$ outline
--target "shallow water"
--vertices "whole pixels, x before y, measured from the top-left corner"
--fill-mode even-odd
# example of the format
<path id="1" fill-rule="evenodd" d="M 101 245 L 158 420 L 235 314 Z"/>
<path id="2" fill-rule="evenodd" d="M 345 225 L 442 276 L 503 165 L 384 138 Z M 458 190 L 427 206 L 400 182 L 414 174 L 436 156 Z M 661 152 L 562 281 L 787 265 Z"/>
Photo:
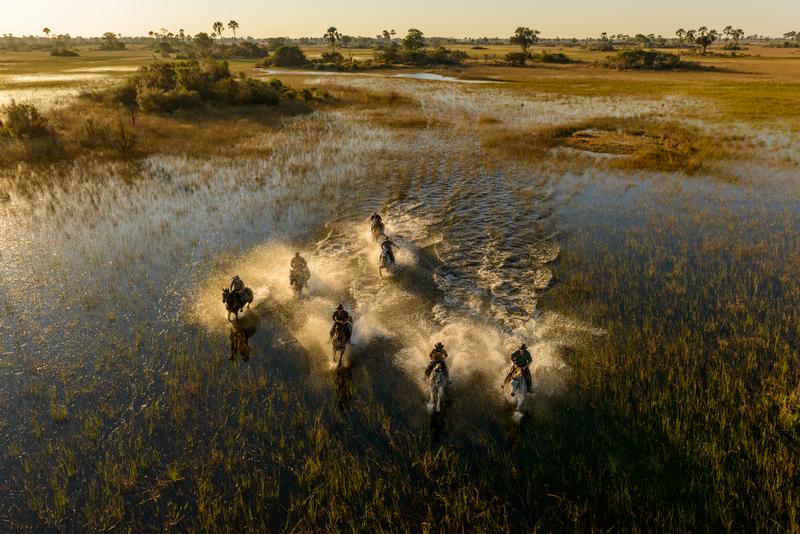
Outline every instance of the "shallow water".
<path id="1" fill-rule="evenodd" d="M 43 446 L 31 431 L 31 407 L 49 397 L 68 400 L 71 413 L 92 409 L 100 401 L 117 407 L 158 405 L 176 368 L 201 357 L 246 373 L 268 367 L 295 384 L 309 385 L 308 403 L 323 405 L 333 393 L 342 401 L 328 343 L 331 312 L 341 301 L 355 316 L 353 345 L 345 358 L 354 395 L 379 403 L 416 432 L 429 432 L 422 372 L 434 342 L 443 341 L 449 352 L 454 396 L 444 437 L 457 441 L 460 427 L 483 426 L 499 441 L 511 419 L 511 407 L 500 388 L 510 353 L 521 341 L 528 344 L 534 357 L 534 380 L 541 398 L 562 393 L 569 366 L 563 350 L 605 333 L 581 315 L 565 316 L 539 304 L 559 283 L 559 257 L 574 243 L 573 234 L 601 227 L 631 228 L 651 220 L 635 207 L 666 197 L 674 202 L 659 205 L 657 215 L 678 216 L 685 205 L 719 202 L 719 183 L 701 178 L 686 186 L 682 180 L 561 173 L 496 162 L 488 168 L 477 130 L 480 115 L 493 113 L 512 126 L 540 124 L 593 114 L 626 116 L 673 102 L 516 98 L 508 92 L 481 93 L 467 87 L 400 80 L 353 78 L 353 85 L 400 89 L 416 97 L 424 111 L 443 121 L 411 134 L 388 131 L 340 111 L 289 119 L 285 127 L 249 143 L 269 156 L 231 160 L 152 157 L 135 166 L 101 164 L 75 167 L 68 177 L 27 197 L 9 185 L 27 178 L 20 168 L 0 178 L 0 186 L 11 194 L 0 201 L 0 312 L 0 443 L 38 450 Z M 368 217 L 374 210 L 383 213 L 387 232 L 400 247 L 396 272 L 382 278 L 378 273 L 378 247 L 370 238 Z M 721 193 L 725 206 L 759 215 L 767 205 L 791 212 L 798 210 L 794 197 L 775 204 L 782 188 L 777 184 L 773 197 L 749 197 L 745 188 L 727 184 Z M 227 322 L 220 291 L 236 273 L 255 291 L 255 302 L 236 323 Z M 295 249 L 307 256 L 312 273 L 309 290 L 299 301 L 288 288 L 288 264 Z M 45 418 L 40 422 L 47 437 L 58 436 L 62 427 Z M 0 474 L 19 476 L 17 464 L 8 462 Z M 109 418 L 103 430 L 112 433 L 119 423 Z M 747 171 L 758 179 L 757 166 Z"/>
<path id="2" fill-rule="evenodd" d="M 315 70 L 294 70 L 272 69 L 256 69 L 264 74 L 276 76 L 282 75 L 325 76 L 344 76 L 361 77 L 384 78 L 392 78 L 411 79 L 427 81 L 452 82 L 466 84 L 491 84 L 500 82 L 493 80 L 487 80 L 469 79 L 424 72 L 414 72 L 393 74 L 387 73 L 380 74 L 376 73 L 354 72 L 327 71 Z"/>

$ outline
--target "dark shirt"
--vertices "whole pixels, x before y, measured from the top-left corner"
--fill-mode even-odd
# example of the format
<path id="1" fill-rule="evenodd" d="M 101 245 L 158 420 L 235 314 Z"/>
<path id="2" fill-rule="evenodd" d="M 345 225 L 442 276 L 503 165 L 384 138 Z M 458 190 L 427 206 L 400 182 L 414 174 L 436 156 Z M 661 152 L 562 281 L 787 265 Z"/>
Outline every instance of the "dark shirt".
<path id="1" fill-rule="evenodd" d="M 345 310 L 336 310 L 333 314 L 332 318 L 335 321 L 345 322 L 350 320 L 350 316 L 348 312 Z"/>
<path id="2" fill-rule="evenodd" d="M 443 349 L 439 350 L 435 349 L 428 355 L 432 361 L 440 362 L 445 361 L 448 356 L 447 350 Z"/>
<path id="3" fill-rule="evenodd" d="M 524 351 L 518 350 L 512 354 L 512 360 L 515 365 L 522 368 L 528 365 L 532 362 L 532 358 L 530 353 L 526 350 Z"/>

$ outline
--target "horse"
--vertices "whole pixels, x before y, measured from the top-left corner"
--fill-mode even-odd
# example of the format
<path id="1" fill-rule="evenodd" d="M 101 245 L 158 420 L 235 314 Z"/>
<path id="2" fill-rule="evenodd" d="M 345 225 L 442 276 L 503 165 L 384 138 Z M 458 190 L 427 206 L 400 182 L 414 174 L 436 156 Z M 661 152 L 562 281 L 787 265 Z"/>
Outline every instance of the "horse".
<path id="1" fill-rule="evenodd" d="M 527 384 L 523 370 L 515 366 L 514 367 L 511 374 L 511 385 L 512 383 L 511 396 L 513 397 L 518 395 L 517 400 L 515 414 L 522 414 L 523 410 L 522 410 L 524 402 L 528 394 L 533 392 L 532 391 L 528 391 Z"/>
<path id="2" fill-rule="evenodd" d="M 222 301 L 226 305 L 226 309 L 228 313 L 227 317 L 230 322 L 230 314 L 233 313 L 238 321 L 238 313 L 240 313 L 246 305 L 248 309 L 253 301 L 254 295 L 252 289 L 246 287 L 240 292 L 232 292 L 228 289 L 223 289 Z"/>
<path id="3" fill-rule="evenodd" d="M 428 405 L 429 411 L 432 411 L 441 412 L 441 407 L 445 397 L 445 390 L 447 383 L 447 378 L 444 369 L 443 363 L 440 362 L 436 365 L 431 373 L 429 380 L 430 390 L 430 399 Z"/>
<path id="4" fill-rule="evenodd" d="M 390 257 L 386 250 L 382 250 L 380 257 L 379 266 L 379 273 L 382 278 L 383 274 L 384 268 L 387 272 L 387 273 L 391 272 L 391 268 L 393 267 L 395 263 Z"/>
<path id="5" fill-rule="evenodd" d="M 346 327 L 343 323 L 338 322 L 334 324 L 333 335 L 331 336 L 332 352 L 332 358 L 334 363 L 337 363 L 337 367 L 341 366 L 343 356 L 349 342 L 349 338 Z M 339 355 L 338 363 L 336 358 L 337 352 Z"/>
<path id="6" fill-rule="evenodd" d="M 381 222 L 374 221 L 371 226 L 371 233 L 374 241 L 376 242 L 380 241 L 381 237 L 385 235 L 385 225 Z"/>
<path id="7" fill-rule="evenodd" d="M 290 272 L 290 285 L 295 292 L 298 299 L 301 296 L 303 287 L 308 287 L 308 281 L 311 276 L 309 269 L 292 269 Z"/>

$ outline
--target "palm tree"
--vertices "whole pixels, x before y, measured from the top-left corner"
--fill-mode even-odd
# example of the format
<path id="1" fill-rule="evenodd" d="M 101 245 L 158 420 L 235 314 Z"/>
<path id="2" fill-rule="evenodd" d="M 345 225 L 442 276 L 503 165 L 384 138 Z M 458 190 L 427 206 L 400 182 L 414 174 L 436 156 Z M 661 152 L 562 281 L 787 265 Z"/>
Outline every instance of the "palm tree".
<path id="1" fill-rule="evenodd" d="M 238 22 L 234 21 L 236 20 L 232 20 L 228 22 L 228 28 L 231 29 L 234 35 L 234 44 L 236 41 L 236 30 L 239 26 Z"/>
<path id="2" fill-rule="evenodd" d="M 213 30 L 212 35 L 215 34 L 221 37 L 222 31 L 224 30 L 224 26 L 222 22 L 218 21 L 213 23 Z"/>
<path id="3" fill-rule="evenodd" d="M 46 27 L 41 31 L 46 35 L 44 36 L 49 37 L 51 30 L 47 27 Z"/>
<path id="4" fill-rule="evenodd" d="M 330 42 L 333 51 L 335 51 L 336 46 L 336 42 L 341 39 L 341 35 L 338 31 L 337 28 L 332 26 L 333 27 L 329 27 L 327 31 L 323 36 L 324 39 Z"/>

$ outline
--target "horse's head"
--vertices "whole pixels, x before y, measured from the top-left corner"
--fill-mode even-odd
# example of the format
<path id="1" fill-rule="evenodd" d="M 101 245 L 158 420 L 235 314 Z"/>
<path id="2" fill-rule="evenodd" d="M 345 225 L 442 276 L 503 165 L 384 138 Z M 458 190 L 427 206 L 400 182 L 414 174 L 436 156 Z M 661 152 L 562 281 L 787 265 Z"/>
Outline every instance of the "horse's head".
<path id="1" fill-rule="evenodd" d="M 222 302 L 225 303 L 226 303 L 230 295 L 230 293 L 229 289 L 225 288 L 223 289 Z"/>

